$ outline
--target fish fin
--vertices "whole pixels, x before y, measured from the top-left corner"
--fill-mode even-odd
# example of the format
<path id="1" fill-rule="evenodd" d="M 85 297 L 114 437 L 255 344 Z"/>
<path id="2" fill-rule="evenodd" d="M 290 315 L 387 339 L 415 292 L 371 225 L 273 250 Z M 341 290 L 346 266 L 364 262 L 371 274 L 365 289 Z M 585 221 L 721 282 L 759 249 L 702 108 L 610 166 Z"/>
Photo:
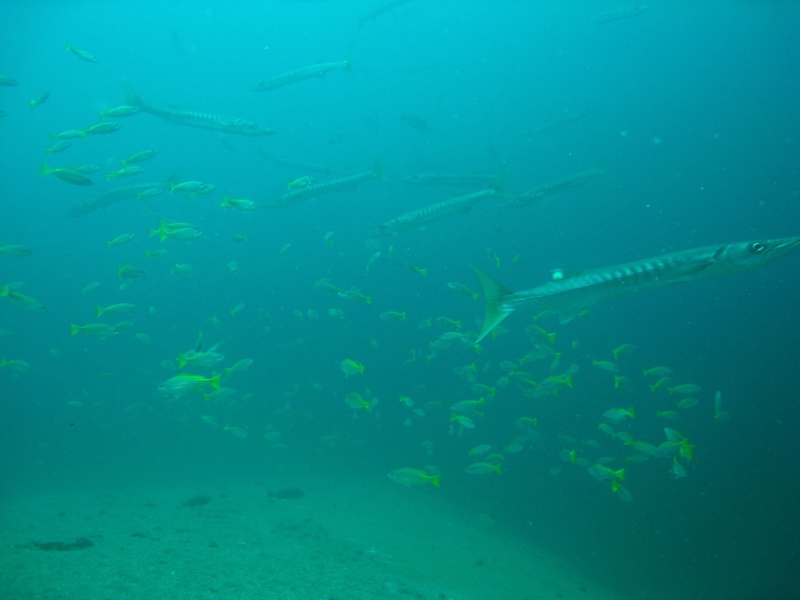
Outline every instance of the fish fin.
<path id="1" fill-rule="evenodd" d="M 486 307 L 483 325 L 480 334 L 476 340 L 477 344 L 488 334 L 503 320 L 514 310 L 504 306 L 504 299 L 514 292 L 473 265 L 469 265 L 476 275 L 482 288 L 486 301 Z"/>
<path id="2" fill-rule="evenodd" d="M 209 379 L 208 382 L 211 386 L 213 388 L 216 390 L 220 390 L 220 382 L 221 374 L 216 374 L 216 375 Z"/>
<path id="3" fill-rule="evenodd" d="M 123 78 L 122 83 L 125 95 L 126 104 L 133 106 L 140 110 L 145 110 L 145 105 L 143 101 L 133 89 L 131 85 Z"/>
<path id="4" fill-rule="evenodd" d="M 492 181 L 489 186 L 489 188 L 494 190 L 498 195 L 505 196 L 510 196 L 505 191 L 506 187 L 507 188 L 509 176 L 509 167 L 505 166 L 500 173 L 497 174 Z"/>
<path id="5" fill-rule="evenodd" d="M 381 152 L 376 158 L 375 162 L 373 166 L 373 172 L 376 178 L 385 181 L 386 179 L 383 167 L 383 152 Z"/>

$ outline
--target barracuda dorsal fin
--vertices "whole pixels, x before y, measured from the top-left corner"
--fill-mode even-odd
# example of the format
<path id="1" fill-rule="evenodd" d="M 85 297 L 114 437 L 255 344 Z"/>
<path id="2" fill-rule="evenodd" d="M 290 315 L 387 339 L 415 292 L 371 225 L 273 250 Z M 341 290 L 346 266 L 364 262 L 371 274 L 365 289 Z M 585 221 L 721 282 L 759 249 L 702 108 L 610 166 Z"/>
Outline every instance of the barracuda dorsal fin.
<path id="1" fill-rule="evenodd" d="M 513 310 L 504 306 L 504 299 L 514 292 L 490 276 L 471 264 L 470 267 L 476 275 L 482 288 L 486 301 L 486 306 L 485 315 L 481 332 L 475 343 L 479 342 L 495 328 L 498 324 L 508 316 Z"/>

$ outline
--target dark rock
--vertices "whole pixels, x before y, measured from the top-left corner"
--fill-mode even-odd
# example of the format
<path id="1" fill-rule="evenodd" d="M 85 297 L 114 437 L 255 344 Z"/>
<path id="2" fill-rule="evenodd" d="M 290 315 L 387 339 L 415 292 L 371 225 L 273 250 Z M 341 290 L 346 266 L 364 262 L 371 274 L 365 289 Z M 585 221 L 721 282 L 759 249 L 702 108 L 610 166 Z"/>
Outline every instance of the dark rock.
<path id="1" fill-rule="evenodd" d="M 205 505 L 211 502 L 212 498 L 206 495 L 198 495 L 190 498 L 181 504 L 185 507 L 197 507 Z"/>
<path id="2" fill-rule="evenodd" d="M 299 499 L 305 497 L 305 492 L 298 488 L 282 488 L 274 492 L 272 491 L 268 491 L 268 497 L 272 499 L 279 499 L 283 500 L 288 499 Z"/>
<path id="3" fill-rule="evenodd" d="M 83 549 L 91 547 L 94 545 L 88 538 L 80 537 L 76 541 L 71 543 L 59 542 L 32 542 L 33 546 L 41 550 L 48 551 L 69 551 Z"/>

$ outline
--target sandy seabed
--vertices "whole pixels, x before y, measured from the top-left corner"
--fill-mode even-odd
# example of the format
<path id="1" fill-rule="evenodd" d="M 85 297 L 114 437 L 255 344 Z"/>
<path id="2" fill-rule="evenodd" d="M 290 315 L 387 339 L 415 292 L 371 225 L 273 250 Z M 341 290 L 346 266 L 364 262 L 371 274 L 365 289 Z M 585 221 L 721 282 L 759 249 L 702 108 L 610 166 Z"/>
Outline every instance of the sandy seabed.
<path id="1" fill-rule="evenodd" d="M 530 540 L 493 524 L 489 518 L 452 505 L 440 491 L 432 488 L 406 488 L 390 481 L 322 479 L 303 487 L 304 497 L 292 499 L 269 499 L 266 485 L 236 482 L 201 486 L 174 486 L 86 491 L 67 495 L 6 496 L 0 503 L 0 597 L 5 600 L 110 599 L 195 599 L 356 600 L 392 598 L 416 600 L 619 600 L 615 595 L 556 558 L 537 548 Z M 46 550 L 35 544 L 74 544 L 82 538 L 93 545 L 69 550 Z M 183 506 L 188 499 L 203 494 L 212 500 L 200 506 Z"/>

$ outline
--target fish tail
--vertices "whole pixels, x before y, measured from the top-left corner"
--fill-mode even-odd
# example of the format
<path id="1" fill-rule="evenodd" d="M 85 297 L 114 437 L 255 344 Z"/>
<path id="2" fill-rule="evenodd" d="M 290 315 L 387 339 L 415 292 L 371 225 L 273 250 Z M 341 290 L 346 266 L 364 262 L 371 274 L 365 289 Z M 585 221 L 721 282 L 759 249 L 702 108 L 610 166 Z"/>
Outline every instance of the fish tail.
<path id="1" fill-rule="evenodd" d="M 125 80 L 123 78 L 122 83 L 125 94 L 126 104 L 134 107 L 140 110 L 145 110 L 146 106 L 142 99 L 139 96 L 133 89 L 131 85 Z"/>
<path id="2" fill-rule="evenodd" d="M 439 474 L 433 476 L 429 479 L 434 487 L 439 488 L 440 486 L 441 475 Z"/>
<path id="3" fill-rule="evenodd" d="M 213 377 L 209 379 L 208 383 L 210 384 L 213 389 L 219 390 L 220 388 L 220 380 L 221 376 L 222 375 L 218 374 Z"/>
<path id="4" fill-rule="evenodd" d="M 484 319 L 481 332 L 476 341 L 477 344 L 487 335 L 503 320 L 513 311 L 513 308 L 509 308 L 504 305 L 504 299 L 514 292 L 473 265 L 469 265 L 477 276 L 486 299 L 486 307 Z"/>
<path id="5" fill-rule="evenodd" d="M 80 332 L 80 327 L 74 324 L 70 324 L 70 333 L 72 337 Z"/>

